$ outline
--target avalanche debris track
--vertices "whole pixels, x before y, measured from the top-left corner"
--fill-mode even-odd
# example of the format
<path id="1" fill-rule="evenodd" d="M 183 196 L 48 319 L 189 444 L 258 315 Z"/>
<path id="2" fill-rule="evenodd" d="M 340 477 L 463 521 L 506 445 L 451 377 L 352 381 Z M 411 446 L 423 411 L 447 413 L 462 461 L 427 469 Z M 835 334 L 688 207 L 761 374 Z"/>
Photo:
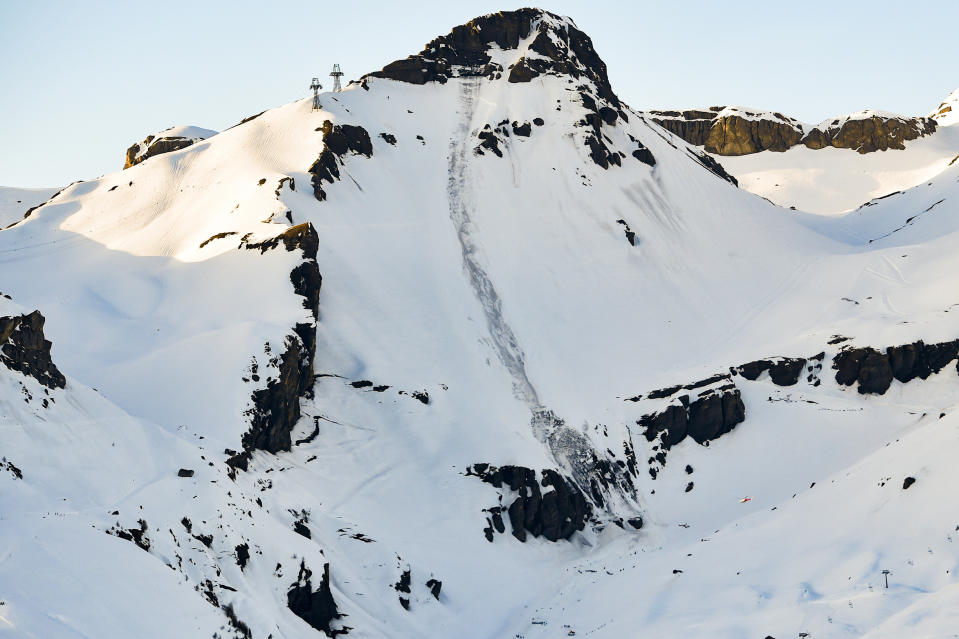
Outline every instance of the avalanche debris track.
<path id="1" fill-rule="evenodd" d="M 449 211 L 462 251 L 464 267 L 472 288 L 484 311 L 490 335 L 499 358 L 511 376 L 515 396 L 526 404 L 531 413 L 530 426 L 537 439 L 547 445 L 557 464 L 570 470 L 574 480 L 585 494 L 590 494 L 590 479 L 597 453 L 587 437 L 566 425 L 563 419 L 541 403 L 537 392 L 527 373 L 524 352 L 502 311 L 502 302 L 491 279 L 483 266 L 484 256 L 480 246 L 473 236 L 474 228 L 471 213 L 473 198 L 469 169 L 471 142 L 475 136 L 474 122 L 476 94 L 481 88 L 482 78 L 456 78 L 459 88 L 459 123 L 452 135 L 449 152 L 448 187 Z"/>
<path id="2" fill-rule="evenodd" d="M 526 373 L 525 355 L 515 335 L 502 313 L 502 302 L 482 263 L 482 250 L 473 237 L 473 224 L 470 211 L 472 197 L 468 171 L 470 151 L 470 142 L 473 138 L 472 122 L 475 110 L 475 95 L 482 78 L 459 78 L 458 82 L 460 89 L 459 103 L 461 120 L 450 142 L 448 188 L 449 210 L 462 250 L 464 266 L 474 292 L 483 308 L 490 334 L 500 359 L 513 379 L 514 394 L 535 413 L 541 407 L 537 393 Z M 545 440 L 545 433 L 537 432 L 538 439 Z"/>

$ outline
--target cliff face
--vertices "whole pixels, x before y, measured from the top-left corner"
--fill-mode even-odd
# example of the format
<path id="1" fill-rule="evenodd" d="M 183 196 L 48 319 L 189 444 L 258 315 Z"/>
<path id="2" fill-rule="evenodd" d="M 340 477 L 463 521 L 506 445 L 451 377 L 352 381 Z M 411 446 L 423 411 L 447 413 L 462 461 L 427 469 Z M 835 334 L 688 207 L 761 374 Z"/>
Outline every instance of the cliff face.
<path id="1" fill-rule="evenodd" d="M 931 118 L 923 117 L 912 118 L 876 112 L 866 111 L 818 125 L 801 140 L 804 145 L 812 149 L 820 149 L 828 146 L 851 149 L 863 154 L 878 151 L 893 149 L 905 149 L 904 142 L 934 133 L 937 127 L 936 121 Z"/>
<path id="2" fill-rule="evenodd" d="M 301 415 L 300 398 L 312 393 L 316 340 L 316 324 L 319 296 L 322 280 L 316 260 L 318 245 L 318 236 L 312 224 L 306 223 L 293 227 L 268 241 L 244 245 L 246 249 L 265 251 L 277 249 L 282 244 L 286 251 L 301 251 L 304 261 L 292 270 L 290 278 L 295 293 L 303 298 L 303 306 L 311 312 L 313 323 L 297 323 L 286 338 L 284 351 L 277 357 L 267 350 L 266 356 L 277 370 L 265 387 L 254 391 L 251 396 L 251 405 L 245 414 L 249 421 L 249 429 L 242 437 L 243 451 L 230 457 L 228 463 L 235 468 L 246 469 L 253 450 L 257 449 L 275 453 L 290 449 L 292 445 L 291 431 Z"/>
<path id="3" fill-rule="evenodd" d="M 936 119 L 924 117 L 907 117 L 875 111 L 865 111 L 822 123 L 813 128 L 777 112 L 752 111 L 736 107 L 711 107 L 704 110 L 670 111 L 648 111 L 653 121 L 692 144 L 703 146 L 707 152 L 725 156 L 747 155 L 767 150 L 781 153 L 801 143 L 812 150 L 830 147 L 851 149 L 863 153 L 905 148 L 904 142 L 934 133 L 937 126 Z M 949 105 L 943 105 L 944 113 L 948 114 Z"/>
<path id="4" fill-rule="evenodd" d="M 707 152 L 723 155 L 743 155 L 768 150 L 780 152 L 787 150 L 799 142 L 803 135 L 803 126 L 798 122 L 779 113 L 749 111 L 733 107 L 711 107 L 707 110 L 669 111 L 651 111 L 652 120 L 691 143 L 704 147 Z"/>
<path id="5" fill-rule="evenodd" d="M 28 314 L 8 317 L 0 317 L 0 362 L 10 369 L 32 377 L 48 388 L 63 388 L 67 381 L 51 359 L 51 342 L 45 339 L 43 329 L 45 318 L 37 310 Z"/>

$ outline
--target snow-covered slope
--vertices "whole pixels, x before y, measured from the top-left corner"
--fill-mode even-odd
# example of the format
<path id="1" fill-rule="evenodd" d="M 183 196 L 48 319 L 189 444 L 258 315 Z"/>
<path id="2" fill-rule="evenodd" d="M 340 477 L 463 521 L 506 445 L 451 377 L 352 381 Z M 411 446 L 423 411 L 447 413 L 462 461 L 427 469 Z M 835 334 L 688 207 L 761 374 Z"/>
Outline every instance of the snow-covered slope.
<path id="1" fill-rule="evenodd" d="M 793 212 L 733 186 L 713 159 L 620 102 L 589 39 L 567 18 L 530 9 L 481 17 L 337 93 L 274 108 L 216 135 L 94 181 L 75 183 L 0 236 L 1 318 L 42 312 L 44 341 L 12 334 L 0 360 L 0 443 L 17 472 L 0 469 L 0 628 L 16 637 L 227 636 L 477 637 L 620 636 L 641 630 L 657 636 L 885 636 L 907 625 L 920 637 L 950 626 L 955 587 L 948 509 L 938 507 L 951 484 L 958 390 L 952 317 L 957 163 L 925 186 L 840 219 Z M 45 351 L 66 378 L 61 386 L 42 386 L 22 363 Z M 943 201 L 909 222 L 900 219 L 932 198 Z M 879 587 L 883 568 L 893 571 L 889 591 Z M 884 350 L 921 339 L 930 345 Z"/>
<path id="2" fill-rule="evenodd" d="M 0 228 L 4 228 L 22 219 L 29 210 L 43 203 L 57 192 L 57 188 L 34 188 L 30 189 L 6 187 L 0 187 Z"/>
<path id="3" fill-rule="evenodd" d="M 798 145 L 782 153 L 767 151 L 750 155 L 717 158 L 726 170 L 738 179 L 740 187 L 783 206 L 821 214 L 841 214 L 856 209 L 866 201 L 927 182 L 946 168 L 959 153 L 959 127 L 942 126 L 932 135 L 905 142 L 906 149 L 860 154 L 850 149 L 825 148 L 816 150 Z"/>
<path id="4" fill-rule="evenodd" d="M 216 131 L 194 126 L 176 126 L 148 136 L 141 142 L 133 145 L 127 150 L 125 158 L 124 168 L 128 168 L 154 156 L 185 148 L 195 143 L 216 135 Z"/>
<path id="5" fill-rule="evenodd" d="M 740 187 L 782 206 L 820 214 L 841 214 L 853 210 L 868 200 L 919 185 L 941 172 L 959 153 L 959 130 L 951 127 L 950 110 L 955 97 L 951 94 L 930 118 L 911 118 L 884 111 L 867 110 L 827 120 L 815 125 L 799 122 L 780 113 L 740 107 L 711 107 L 707 109 L 680 111 L 649 111 L 646 115 L 654 122 L 714 155 L 724 168 L 737 179 Z"/>

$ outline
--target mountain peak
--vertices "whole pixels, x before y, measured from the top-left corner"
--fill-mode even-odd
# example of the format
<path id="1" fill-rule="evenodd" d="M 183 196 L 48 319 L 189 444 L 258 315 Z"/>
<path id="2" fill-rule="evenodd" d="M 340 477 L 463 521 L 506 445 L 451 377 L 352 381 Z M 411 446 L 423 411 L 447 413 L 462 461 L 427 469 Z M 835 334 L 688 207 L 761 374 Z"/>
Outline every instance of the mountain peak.
<path id="1" fill-rule="evenodd" d="M 435 38 L 419 53 L 386 65 L 383 69 L 364 76 L 364 87 L 368 77 L 389 79 L 416 84 L 431 82 L 445 83 L 451 77 L 485 77 L 491 80 L 500 80 L 505 73 L 508 83 L 524 83 L 542 75 L 564 75 L 576 79 L 587 78 L 595 84 L 598 96 L 618 107 L 619 103 L 609 84 L 606 65 L 594 50 L 591 39 L 576 27 L 572 19 L 535 8 L 523 8 L 518 10 L 493 13 L 478 17 L 452 29 L 449 34 Z"/>

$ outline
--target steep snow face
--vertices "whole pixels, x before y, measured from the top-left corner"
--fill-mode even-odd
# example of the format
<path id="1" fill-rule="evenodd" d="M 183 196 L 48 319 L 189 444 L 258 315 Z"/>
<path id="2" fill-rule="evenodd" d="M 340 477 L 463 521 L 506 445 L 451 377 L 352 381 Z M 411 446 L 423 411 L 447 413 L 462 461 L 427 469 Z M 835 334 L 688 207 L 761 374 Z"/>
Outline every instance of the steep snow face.
<path id="1" fill-rule="evenodd" d="M 789 211 L 739 189 L 710 171 L 711 158 L 618 101 L 589 39 L 566 18 L 526 9 L 482 17 L 336 94 L 275 108 L 222 133 L 94 181 L 74 184 L 0 236 L 1 288 L 25 309 L 0 307 L 0 315 L 39 309 L 66 387 L 47 391 L 14 370 L 0 367 L 0 432 L 4 454 L 23 476 L 1 469 L 0 583 L 14 583 L 0 610 L 0 621 L 24 636 L 183 636 L 292 637 L 348 634 L 357 637 L 623 636 L 642 626 L 660 635 L 777 636 L 806 632 L 851 637 L 900 628 L 931 634 L 948 625 L 956 590 L 947 510 L 934 506 L 955 482 L 946 462 L 956 443 L 957 371 L 954 357 L 925 379 L 893 380 L 881 396 L 837 384 L 830 364 L 846 344 L 875 347 L 955 340 L 954 305 L 956 175 L 947 170 L 929 187 L 877 202 L 870 212 L 836 219 Z M 724 433 L 703 441 L 688 436 L 667 449 L 637 424 L 672 400 L 690 418 L 715 427 L 717 404 L 696 401 L 730 383 L 740 395 L 744 414 L 718 409 Z M 256 413 L 286 412 L 292 400 L 299 411 L 288 451 L 248 448 L 245 470 L 233 462 Z M 316 322 L 299 276 L 310 252 L 285 249 L 290 237 L 313 237 L 323 283 Z M 307 391 L 252 401 L 280 383 L 315 338 L 315 381 Z M 730 376 L 728 370 L 770 355 L 805 359 L 788 388 L 768 374 Z M 854 372 L 867 377 L 890 360 L 878 353 Z M 883 567 L 895 573 L 888 594 L 879 587 Z M 782 544 L 796 532 L 798 552 Z"/>
<path id="2" fill-rule="evenodd" d="M 959 122 L 959 89 L 957 89 L 948 95 L 934 112 L 931 117 L 937 121 L 940 126 L 949 126 Z"/>

